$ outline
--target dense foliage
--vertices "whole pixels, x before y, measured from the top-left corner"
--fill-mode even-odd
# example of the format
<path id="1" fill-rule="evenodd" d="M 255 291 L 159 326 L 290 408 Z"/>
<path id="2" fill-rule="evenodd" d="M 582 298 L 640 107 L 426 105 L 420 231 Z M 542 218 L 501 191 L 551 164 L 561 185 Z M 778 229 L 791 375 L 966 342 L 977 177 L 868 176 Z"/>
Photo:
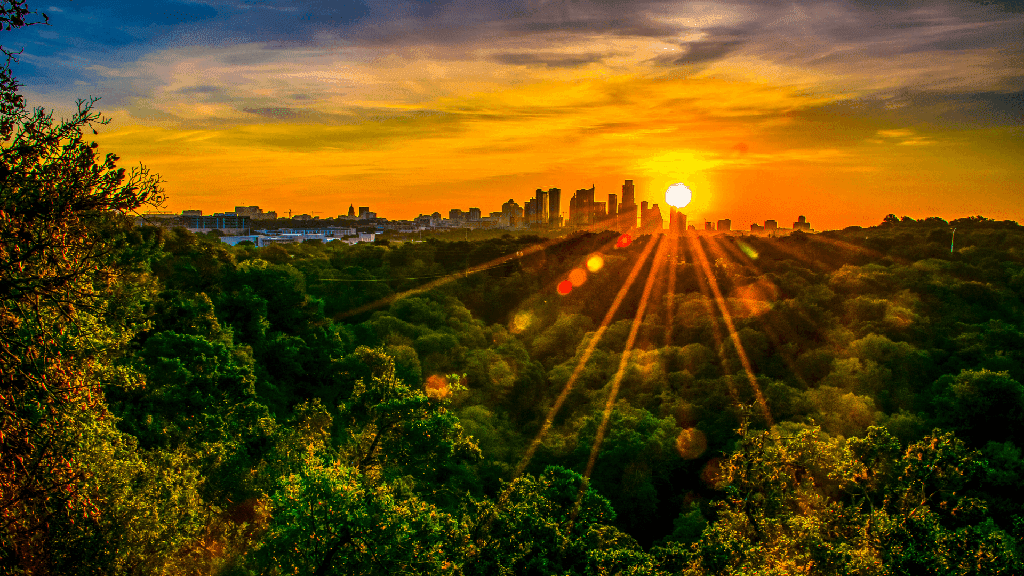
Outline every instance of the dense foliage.
<path id="1" fill-rule="evenodd" d="M 340 243 L 226 247 L 213 237 L 131 224 L 130 212 L 159 199 L 159 181 L 143 169 L 126 173 L 83 136 L 97 117 L 88 101 L 67 121 L 24 108 L 8 66 L 3 69 L 3 143 L 0 176 L 0 574 L 142 574 L 1018 574 L 1022 569 L 1024 442 L 1024 227 L 977 217 L 955 221 L 886 217 L 878 227 L 774 238 L 729 236 L 644 237 L 625 243 L 613 233 L 350 245 Z M 5 28 L 22 26 L 31 13 L 18 2 L 3 4 Z M 577 281 L 567 296 L 555 290 L 569 276 Z"/>

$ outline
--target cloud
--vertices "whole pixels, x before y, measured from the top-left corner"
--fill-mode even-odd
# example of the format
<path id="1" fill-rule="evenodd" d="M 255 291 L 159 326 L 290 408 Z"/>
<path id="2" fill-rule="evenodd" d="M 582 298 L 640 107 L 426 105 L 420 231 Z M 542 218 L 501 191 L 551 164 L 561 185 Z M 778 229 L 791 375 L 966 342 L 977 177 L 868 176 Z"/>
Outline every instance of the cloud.
<path id="1" fill-rule="evenodd" d="M 553 53 L 548 52 L 542 53 L 516 52 L 491 54 L 488 58 L 498 63 L 516 66 L 526 66 L 535 65 L 564 68 L 572 68 L 603 61 L 608 55 L 597 53 L 571 54 Z"/>

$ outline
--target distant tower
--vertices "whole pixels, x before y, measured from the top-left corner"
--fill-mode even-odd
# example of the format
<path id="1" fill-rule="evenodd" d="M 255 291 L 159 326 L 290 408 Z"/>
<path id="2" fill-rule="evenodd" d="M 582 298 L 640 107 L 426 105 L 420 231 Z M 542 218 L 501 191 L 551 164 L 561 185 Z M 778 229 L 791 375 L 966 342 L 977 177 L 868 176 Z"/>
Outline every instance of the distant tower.
<path id="1" fill-rule="evenodd" d="M 611 192 L 608 196 L 608 200 L 607 204 L 608 208 L 608 217 L 613 218 L 617 216 L 618 210 L 618 196 Z"/>
<path id="2" fill-rule="evenodd" d="M 717 223 L 717 231 L 731 231 L 731 219 L 720 219 Z"/>
<path id="3" fill-rule="evenodd" d="M 356 215 L 353 204 L 350 204 L 347 215 L 350 218 L 354 218 Z"/>
<path id="4" fill-rule="evenodd" d="M 687 228 L 686 229 L 687 216 L 673 207 L 670 210 L 669 232 L 673 234 L 681 234 L 685 232 Z"/>
<path id="5" fill-rule="evenodd" d="M 549 208 L 549 223 L 553 226 L 557 227 L 561 225 L 560 206 L 560 188 L 551 188 L 548 190 Z"/>
<path id="6" fill-rule="evenodd" d="M 811 228 L 810 223 L 807 222 L 805 216 L 801 215 L 795 223 L 794 221 L 793 228 L 795 230 L 810 230 Z"/>
<path id="7" fill-rule="evenodd" d="M 635 206 L 635 197 L 633 180 L 626 180 L 622 188 L 622 204 L 628 206 Z"/>
<path id="8" fill-rule="evenodd" d="M 538 188 L 535 195 L 535 216 L 534 221 L 543 226 L 548 225 L 550 220 L 550 214 L 549 193 Z"/>
<path id="9" fill-rule="evenodd" d="M 637 207 L 635 203 L 635 194 L 633 180 L 625 180 L 622 190 L 622 197 L 617 213 L 617 221 L 619 230 L 624 232 L 637 227 Z"/>

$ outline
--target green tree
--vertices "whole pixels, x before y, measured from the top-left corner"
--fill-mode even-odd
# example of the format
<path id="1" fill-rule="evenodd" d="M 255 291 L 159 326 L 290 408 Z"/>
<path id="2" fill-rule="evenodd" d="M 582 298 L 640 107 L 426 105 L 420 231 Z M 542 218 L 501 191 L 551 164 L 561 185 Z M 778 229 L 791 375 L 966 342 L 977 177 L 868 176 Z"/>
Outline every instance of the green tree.
<path id="1" fill-rule="evenodd" d="M 0 272 L 0 564 L 3 570 L 47 571 L 60 546 L 51 536 L 61 523 L 97 515 L 103 500 L 85 482 L 93 476 L 91 454 L 111 430 L 101 385 L 133 379 L 131 373 L 113 366 L 132 333 L 139 327 L 130 284 L 140 270 L 140 262 L 123 249 L 133 211 L 161 201 L 160 179 L 142 167 L 128 171 L 117 167 L 115 154 L 98 155 L 98 146 L 84 135 L 107 121 L 93 109 L 94 100 L 79 101 L 76 111 L 67 119 L 57 119 L 43 109 L 28 110 L 10 68 L 12 54 L 5 48 L 6 61 L 0 68 L 0 262 L 4 263 Z M 32 23 L 32 12 L 19 0 L 0 5 L 0 29 L 9 30 Z"/>

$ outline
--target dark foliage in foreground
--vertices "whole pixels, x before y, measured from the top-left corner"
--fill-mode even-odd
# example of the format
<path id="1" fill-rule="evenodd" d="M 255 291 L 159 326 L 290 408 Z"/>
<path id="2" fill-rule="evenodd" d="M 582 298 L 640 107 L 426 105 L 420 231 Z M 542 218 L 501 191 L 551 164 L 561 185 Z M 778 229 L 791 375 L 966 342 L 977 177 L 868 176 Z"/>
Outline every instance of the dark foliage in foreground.
<path id="1" fill-rule="evenodd" d="M 641 238 L 620 249 L 613 234 L 579 234 L 554 241 L 531 237 L 373 245 L 316 244 L 228 248 L 214 237 L 131 225 L 130 212 L 159 199 L 158 180 L 143 169 L 126 173 L 82 135 L 98 118 L 87 101 L 68 121 L 24 109 L 8 67 L 2 69 L 0 180 L 0 494 L 0 574 L 923 574 L 1014 574 L 1022 571 L 1024 403 L 1024 229 L 1007 221 L 886 218 L 879 227 L 776 238 L 725 236 Z M 614 383 L 622 384 L 590 480 L 582 479 Z M 0 6 L 2 28 L 18 27 L 32 16 L 21 1 Z M 592 269 L 570 294 L 558 297 L 554 286 L 590 261 Z M 545 419 L 570 381 L 573 385 L 547 429 Z"/>

